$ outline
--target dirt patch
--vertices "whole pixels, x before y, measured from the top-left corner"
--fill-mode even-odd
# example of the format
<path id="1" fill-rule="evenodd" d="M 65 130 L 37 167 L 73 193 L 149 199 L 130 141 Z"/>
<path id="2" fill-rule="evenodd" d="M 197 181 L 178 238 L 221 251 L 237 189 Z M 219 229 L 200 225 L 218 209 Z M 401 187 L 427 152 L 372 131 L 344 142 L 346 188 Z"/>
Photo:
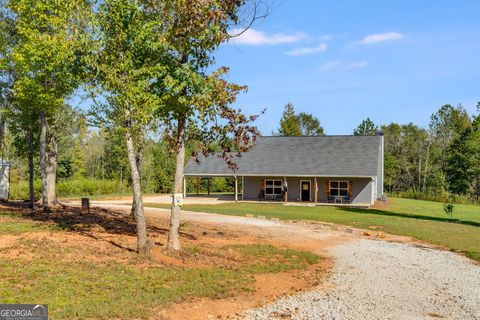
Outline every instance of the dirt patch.
<path id="1" fill-rule="evenodd" d="M 386 209 L 390 207 L 391 207 L 392 203 L 392 199 L 388 197 L 387 197 L 385 201 L 376 201 L 374 205 L 370 208 L 377 209 Z"/>
<path id="2" fill-rule="evenodd" d="M 279 298 L 323 284 L 327 278 L 331 265 L 331 260 L 323 260 L 321 263 L 303 272 L 287 272 L 275 274 L 264 274 L 255 276 L 255 288 L 253 292 L 249 293 L 241 293 L 233 297 L 218 300 L 206 299 L 200 299 L 188 302 L 173 305 L 169 308 L 159 311 L 158 315 L 167 320 L 189 320 L 212 319 L 232 319 L 241 314 L 244 310 L 261 306 Z"/>
<path id="3" fill-rule="evenodd" d="M 96 264 L 121 264 L 136 265 L 140 267 L 175 267 L 196 269 L 200 268 L 219 267 L 235 270 L 255 261 L 253 257 L 251 262 L 234 250 L 229 249 L 229 245 L 270 245 L 281 248 L 311 251 L 322 256 L 319 263 L 310 266 L 304 270 L 252 275 L 256 279 L 249 292 L 242 291 L 234 292 L 226 298 L 216 299 L 199 298 L 173 304 L 153 311 L 152 318 L 181 319 L 205 319 L 211 316 L 221 319 L 249 308 L 257 307 L 280 297 L 316 286 L 324 282 L 331 267 L 331 262 L 324 254 L 324 249 L 331 243 L 327 241 L 308 238 L 299 241 L 299 237 L 281 236 L 273 237 L 257 228 L 251 228 L 194 222 L 182 223 L 181 235 L 183 248 L 182 253 L 174 254 L 166 251 L 168 219 L 147 214 L 148 236 L 155 244 L 150 259 L 141 258 L 135 253 L 136 243 L 135 223 L 128 215 L 128 211 L 93 208 L 89 214 L 82 214 L 79 208 L 65 206 L 50 213 L 44 213 L 39 209 L 31 211 L 19 203 L 0 207 L 1 211 L 7 211 L 15 214 L 4 218 L 13 221 L 27 221 L 55 226 L 49 231 L 22 232 L 18 235 L 2 234 L 0 238 L 0 259 L 15 259 L 20 258 L 28 260 L 46 256 L 57 261 L 75 261 L 92 262 Z"/>

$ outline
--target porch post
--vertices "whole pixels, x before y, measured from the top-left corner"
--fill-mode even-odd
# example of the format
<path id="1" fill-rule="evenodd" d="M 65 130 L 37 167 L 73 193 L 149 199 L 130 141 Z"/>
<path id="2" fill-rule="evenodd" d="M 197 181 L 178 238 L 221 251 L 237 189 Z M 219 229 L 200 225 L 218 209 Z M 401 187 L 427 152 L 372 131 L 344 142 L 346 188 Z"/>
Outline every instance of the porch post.
<path id="1" fill-rule="evenodd" d="M 207 182 L 207 194 L 210 195 L 210 187 L 211 177 L 208 177 Z"/>
<path id="2" fill-rule="evenodd" d="M 235 202 L 238 202 L 238 180 L 236 175 L 234 178 L 234 183 L 235 181 L 234 186 Z"/>
<path id="3" fill-rule="evenodd" d="M 186 178 L 184 175 L 183 180 L 183 198 L 186 198 L 187 194 Z"/>
<path id="4" fill-rule="evenodd" d="M 317 177 L 315 177 L 314 180 L 314 197 L 315 205 L 317 205 L 318 195 L 318 190 Z"/>
<path id="5" fill-rule="evenodd" d="M 199 191 L 200 179 L 201 178 L 197 177 L 196 182 L 196 193 L 197 197 L 199 195 Z"/>
<path id="6" fill-rule="evenodd" d="M 244 176 L 242 176 L 242 186 L 241 191 L 242 195 L 241 199 L 243 202 L 244 198 Z"/>
<path id="7" fill-rule="evenodd" d="M 284 200 L 285 203 L 288 203 L 288 185 L 286 177 L 284 175 L 284 186 L 285 190 L 284 195 L 285 199 Z"/>

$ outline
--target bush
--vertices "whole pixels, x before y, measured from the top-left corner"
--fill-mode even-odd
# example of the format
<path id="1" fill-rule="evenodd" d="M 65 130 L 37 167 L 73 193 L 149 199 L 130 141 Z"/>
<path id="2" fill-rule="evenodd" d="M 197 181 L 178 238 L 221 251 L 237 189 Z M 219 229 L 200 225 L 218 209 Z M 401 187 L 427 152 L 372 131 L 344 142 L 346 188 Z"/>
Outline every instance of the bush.
<path id="1" fill-rule="evenodd" d="M 420 200 L 439 202 L 451 202 L 457 204 L 478 204 L 476 201 L 466 196 L 460 195 L 454 195 L 447 192 L 439 193 L 428 193 L 408 191 L 404 191 L 402 192 L 398 192 L 390 194 L 390 196 L 395 197 L 411 199 Z"/>
<path id="2" fill-rule="evenodd" d="M 92 196 L 114 194 L 121 194 L 128 193 L 130 190 L 126 183 L 121 183 L 117 180 L 105 180 L 86 178 L 76 178 L 74 179 L 64 180 L 57 182 L 57 197 L 71 197 Z M 10 199 L 15 200 L 24 200 L 28 199 L 28 181 L 19 181 L 21 182 L 12 183 L 10 187 Z M 41 196 L 41 183 L 39 179 L 34 182 L 35 198 L 38 200 Z"/>

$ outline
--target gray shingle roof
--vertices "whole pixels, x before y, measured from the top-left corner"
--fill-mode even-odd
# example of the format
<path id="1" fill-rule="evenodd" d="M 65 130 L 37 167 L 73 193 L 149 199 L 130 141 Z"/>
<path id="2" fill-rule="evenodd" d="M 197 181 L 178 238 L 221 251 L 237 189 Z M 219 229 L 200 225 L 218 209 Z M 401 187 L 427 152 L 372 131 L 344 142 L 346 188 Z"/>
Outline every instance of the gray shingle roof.
<path id="1" fill-rule="evenodd" d="M 250 151 L 242 154 L 240 158 L 234 159 L 239 168 L 235 173 L 229 169 L 224 160 L 215 155 L 207 157 L 200 157 L 200 164 L 190 161 L 184 171 L 185 175 L 226 175 L 230 176 L 235 175 L 286 176 L 349 176 L 353 177 L 376 176 L 379 163 L 379 155 L 381 143 L 381 136 L 333 136 L 311 137 L 275 137 L 259 137 Z"/>

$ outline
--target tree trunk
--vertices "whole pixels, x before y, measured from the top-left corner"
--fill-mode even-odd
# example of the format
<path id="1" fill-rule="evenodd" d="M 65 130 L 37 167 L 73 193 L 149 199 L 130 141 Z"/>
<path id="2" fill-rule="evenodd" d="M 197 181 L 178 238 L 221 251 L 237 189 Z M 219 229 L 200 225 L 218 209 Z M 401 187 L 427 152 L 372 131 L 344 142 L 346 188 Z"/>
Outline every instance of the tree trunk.
<path id="1" fill-rule="evenodd" d="M 427 186 L 426 188 L 427 180 L 429 165 L 429 157 L 430 147 L 430 143 L 428 143 L 426 153 L 425 167 L 424 171 L 423 188 L 423 192 L 426 193 L 427 191 Z"/>
<path id="2" fill-rule="evenodd" d="M 28 157 L 29 179 L 29 206 L 33 209 L 35 204 L 34 185 L 34 158 L 33 137 L 33 131 L 29 130 L 27 137 L 28 149 Z"/>
<path id="3" fill-rule="evenodd" d="M 176 166 L 173 193 L 173 200 L 171 209 L 169 233 L 167 249 L 179 251 L 181 247 L 179 235 L 180 217 L 181 207 L 183 200 L 183 177 L 185 157 L 185 148 L 186 138 L 185 134 L 186 126 L 186 119 L 185 115 L 180 115 L 178 122 L 178 126 L 176 156 Z"/>
<path id="4" fill-rule="evenodd" d="M 44 211 L 47 212 L 49 211 L 49 207 L 47 189 L 47 185 L 46 162 L 46 130 L 47 132 L 46 123 L 46 117 L 44 112 L 42 111 L 39 116 L 40 118 L 40 136 L 39 140 L 40 150 L 40 169 L 41 173 L 42 193 L 42 206 Z"/>
<path id="5" fill-rule="evenodd" d="M 58 148 L 55 137 L 51 137 L 49 143 L 49 149 L 46 153 L 46 170 L 47 192 L 47 201 L 50 206 L 57 206 L 58 202 L 56 195 L 56 175 L 58 156 Z"/>
<path id="6" fill-rule="evenodd" d="M 143 145 L 140 145 L 138 148 L 135 159 L 139 177 L 140 181 L 140 186 L 142 182 L 142 172 L 143 152 Z M 132 203 L 131 213 L 131 217 L 136 220 L 135 212 L 136 212 L 135 208 L 137 203 L 134 196 Z"/>
<path id="7" fill-rule="evenodd" d="M 137 250 L 139 254 L 149 254 L 150 250 L 147 237 L 146 225 L 144 213 L 144 209 L 142 195 L 141 191 L 140 176 L 138 169 L 135 152 L 133 140 L 130 130 L 131 130 L 131 121 L 128 122 L 125 134 L 128 157 L 130 167 L 131 171 L 133 190 L 133 196 L 135 204 L 134 215 L 136 219 L 137 239 Z M 130 115 L 127 111 L 127 119 L 130 119 Z"/>

